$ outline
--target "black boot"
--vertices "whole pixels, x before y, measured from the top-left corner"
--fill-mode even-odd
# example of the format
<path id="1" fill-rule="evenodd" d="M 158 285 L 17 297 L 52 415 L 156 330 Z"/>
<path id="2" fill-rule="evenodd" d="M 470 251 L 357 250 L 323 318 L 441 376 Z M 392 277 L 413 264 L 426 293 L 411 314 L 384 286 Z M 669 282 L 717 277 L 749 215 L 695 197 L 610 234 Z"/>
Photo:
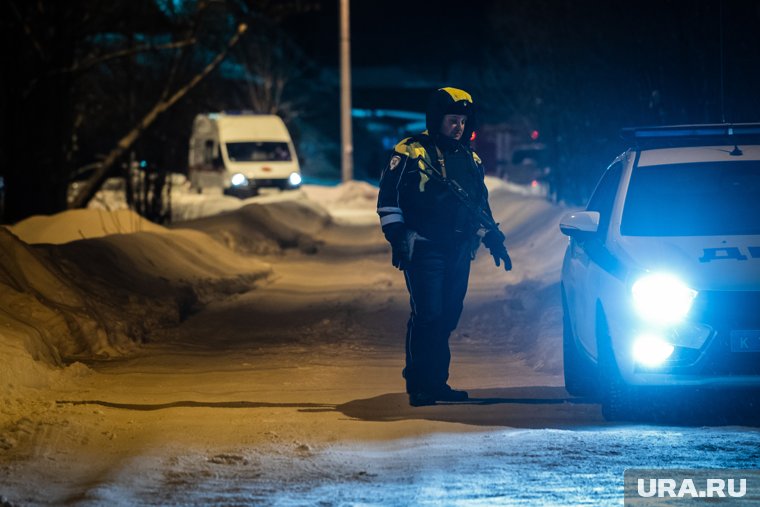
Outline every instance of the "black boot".
<path id="1" fill-rule="evenodd" d="M 427 406 L 436 404 L 436 397 L 430 393 L 422 391 L 417 391 L 409 393 L 409 404 L 414 407 Z"/>
<path id="2" fill-rule="evenodd" d="M 467 392 L 463 390 L 456 390 L 452 388 L 447 384 L 436 390 L 432 394 L 436 401 L 441 401 L 456 402 L 467 401 L 469 397 Z"/>

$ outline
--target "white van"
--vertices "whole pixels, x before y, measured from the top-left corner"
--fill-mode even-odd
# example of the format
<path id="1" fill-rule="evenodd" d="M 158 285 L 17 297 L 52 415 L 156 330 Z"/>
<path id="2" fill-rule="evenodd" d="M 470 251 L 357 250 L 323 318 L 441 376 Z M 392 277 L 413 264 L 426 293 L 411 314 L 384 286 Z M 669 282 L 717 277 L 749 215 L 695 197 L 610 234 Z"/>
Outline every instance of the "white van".
<path id="1" fill-rule="evenodd" d="M 299 162 L 289 133 L 282 119 L 275 115 L 243 113 L 209 113 L 196 116 L 189 145 L 189 177 L 192 187 L 200 193 L 209 188 L 222 188 L 226 194 L 244 197 L 256 194 L 260 187 L 273 187 L 284 189 L 296 189 L 301 183 Z"/>

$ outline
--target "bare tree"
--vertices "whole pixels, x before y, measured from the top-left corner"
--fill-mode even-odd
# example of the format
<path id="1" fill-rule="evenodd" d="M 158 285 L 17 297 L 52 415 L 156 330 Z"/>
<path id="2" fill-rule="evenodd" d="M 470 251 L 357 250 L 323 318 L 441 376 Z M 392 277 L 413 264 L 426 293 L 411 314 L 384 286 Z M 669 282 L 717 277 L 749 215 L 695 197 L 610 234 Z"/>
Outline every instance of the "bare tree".
<path id="1" fill-rule="evenodd" d="M 248 28 L 246 24 L 241 23 L 238 27 L 236 33 L 230 38 L 225 49 L 214 57 L 203 69 L 169 97 L 162 97 L 140 120 L 137 125 L 133 126 L 129 132 L 120 139 L 99 165 L 92 176 L 81 188 L 78 193 L 72 200 L 69 207 L 74 208 L 84 207 L 92 198 L 108 175 L 111 168 L 135 142 L 145 130 L 153 124 L 159 116 L 174 105 L 207 76 L 223 61 L 229 52 L 239 41 Z"/>
<path id="2" fill-rule="evenodd" d="M 140 58 L 145 61 L 156 61 L 160 52 L 179 51 L 196 43 L 192 38 L 172 36 L 176 32 L 183 31 L 183 23 L 165 18 L 152 0 L 101 2 L 89 0 L 23 2 L 19 0 L 4 0 L 0 5 L 0 35 L 5 47 L 14 47 L 13 51 L 4 52 L 0 65 L 8 70 L 0 81 L 0 174 L 3 178 L 6 197 L 5 220 L 16 221 L 33 214 L 52 213 L 66 209 L 68 184 L 77 167 L 90 163 L 92 158 L 79 161 L 80 132 L 90 127 L 92 116 L 108 116 L 106 104 L 115 105 L 114 88 L 101 90 L 102 101 L 85 107 L 82 99 L 100 86 L 94 76 L 103 74 L 119 61 Z M 124 43 L 135 40 L 134 33 L 139 33 L 140 43 Z M 112 116 L 107 121 L 118 124 Z"/>

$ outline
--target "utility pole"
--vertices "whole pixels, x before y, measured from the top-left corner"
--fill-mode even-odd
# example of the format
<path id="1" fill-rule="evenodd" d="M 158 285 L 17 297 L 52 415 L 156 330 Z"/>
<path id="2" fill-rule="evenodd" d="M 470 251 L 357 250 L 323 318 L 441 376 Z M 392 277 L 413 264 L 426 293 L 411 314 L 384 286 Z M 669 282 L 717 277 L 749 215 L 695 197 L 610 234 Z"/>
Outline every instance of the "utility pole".
<path id="1" fill-rule="evenodd" d="M 341 132 L 342 164 L 342 181 L 353 181 L 353 153 L 351 111 L 351 83 L 350 60 L 350 31 L 349 0 L 340 0 L 340 49 L 341 71 Z"/>

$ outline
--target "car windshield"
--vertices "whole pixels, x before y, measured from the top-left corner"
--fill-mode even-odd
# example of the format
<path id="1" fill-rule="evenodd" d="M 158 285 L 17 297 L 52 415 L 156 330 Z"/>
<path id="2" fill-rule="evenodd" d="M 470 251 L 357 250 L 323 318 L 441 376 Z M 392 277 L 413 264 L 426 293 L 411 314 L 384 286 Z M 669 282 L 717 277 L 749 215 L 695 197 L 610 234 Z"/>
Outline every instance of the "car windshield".
<path id="1" fill-rule="evenodd" d="M 760 160 L 749 161 L 707 162 L 638 167 L 633 170 L 626 198 L 621 223 L 621 234 L 629 236 L 704 236 L 727 235 L 760 235 Z"/>
<path id="2" fill-rule="evenodd" d="M 226 145 L 229 159 L 234 162 L 252 162 L 291 161 L 291 154 L 287 142 L 228 142 Z"/>

